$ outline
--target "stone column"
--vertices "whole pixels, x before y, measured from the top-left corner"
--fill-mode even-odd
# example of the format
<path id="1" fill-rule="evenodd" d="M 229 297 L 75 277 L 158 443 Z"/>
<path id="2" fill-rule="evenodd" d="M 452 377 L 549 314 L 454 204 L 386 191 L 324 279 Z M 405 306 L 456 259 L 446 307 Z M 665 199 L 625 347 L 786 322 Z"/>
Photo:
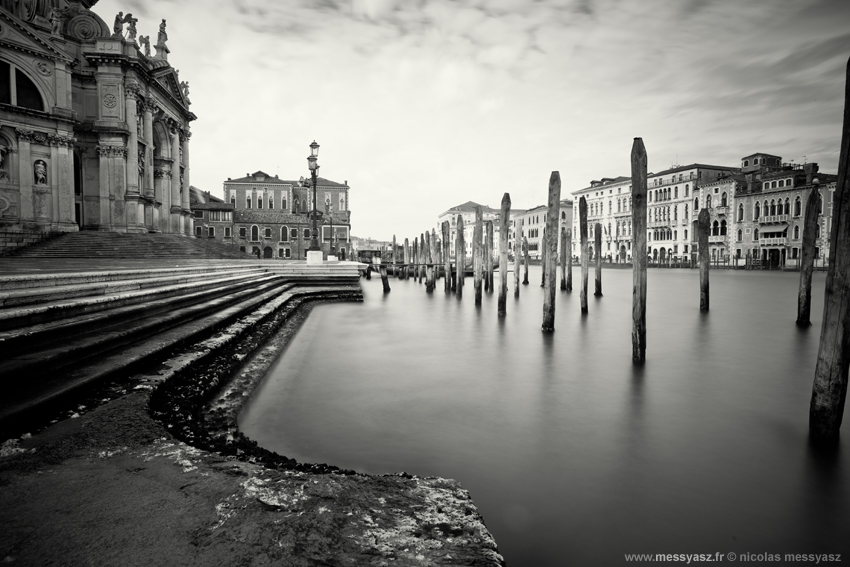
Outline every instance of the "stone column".
<path id="1" fill-rule="evenodd" d="M 142 106 L 143 110 L 143 136 L 145 143 L 145 151 L 144 158 L 145 168 L 141 191 L 145 201 L 145 209 L 144 214 L 145 224 L 148 230 L 154 232 L 159 232 L 160 228 L 157 222 L 156 203 L 155 205 L 156 198 L 154 190 L 155 185 L 154 176 L 155 165 L 153 154 L 153 117 L 154 105 L 149 101 L 145 101 Z"/>
<path id="2" fill-rule="evenodd" d="M 180 234 L 182 231 L 182 209 L 180 179 L 179 148 L 180 143 L 178 130 L 173 124 L 170 130 L 171 138 L 171 188 L 170 211 L 170 220 L 169 225 L 171 233 Z"/>
<path id="3" fill-rule="evenodd" d="M 182 175 L 182 200 L 183 214 L 186 221 L 185 234 L 192 237 L 194 233 L 193 222 L 193 217 L 191 213 L 190 194 L 190 172 L 189 149 L 189 139 L 191 135 L 188 129 L 183 131 L 180 138 L 182 151 L 181 155 Z"/>
<path id="4" fill-rule="evenodd" d="M 141 203 L 139 182 L 138 141 L 141 129 L 137 116 L 137 98 L 140 91 L 136 85 L 125 85 L 124 91 L 125 101 L 125 118 L 128 131 L 126 167 L 125 171 L 126 179 L 125 183 L 126 225 L 128 232 L 144 232 L 143 210 L 139 211 Z"/>
<path id="5" fill-rule="evenodd" d="M 33 165 L 31 155 L 31 141 L 34 133 L 31 130 L 15 128 L 18 141 L 18 147 L 19 163 L 18 167 L 20 184 L 20 202 L 19 217 L 22 222 L 33 221 Z"/>
<path id="6" fill-rule="evenodd" d="M 99 212 L 99 217 L 97 223 L 98 230 L 112 230 L 110 199 L 109 189 L 110 191 L 109 179 L 110 159 L 112 148 L 104 145 L 97 145 L 97 151 L 99 158 L 99 192 L 98 196 Z"/>

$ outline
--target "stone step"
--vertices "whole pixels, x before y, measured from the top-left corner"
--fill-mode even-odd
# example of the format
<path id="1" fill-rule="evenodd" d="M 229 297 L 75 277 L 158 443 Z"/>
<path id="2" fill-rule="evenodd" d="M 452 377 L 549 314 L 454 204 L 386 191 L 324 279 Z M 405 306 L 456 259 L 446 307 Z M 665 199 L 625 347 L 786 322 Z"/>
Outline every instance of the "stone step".
<path id="1" fill-rule="evenodd" d="M 73 335 L 65 335 L 65 340 L 52 342 L 38 339 L 30 335 L 28 343 L 0 360 L 0 381 L 5 382 L 7 378 L 26 376 L 28 381 L 41 379 L 46 372 L 53 374 L 62 373 L 67 366 L 76 366 L 91 358 L 101 356 L 111 351 L 131 345 L 174 327 L 222 309 L 239 300 L 238 290 L 230 285 L 218 288 L 215 295 L 183 307 L 152 314 L 145 314 L 128 322 L 123 316 L 102 320 L 100 325 L 83 329 L 78 328 Z M 294 284 L 282 285 L 280 276 L 268 275 L 263 282 L 251 286 L 251 294 L 256 295 L 288 289 Z"/>
<path id="2" fill-rule="evenodd" d="M 244 316 L 251 321 L 237 330 L 241 334 L 262 321 L 250 315 L 263 305 L 289 291 L 279 286 L 272 286 L 260 293 L 252 294 L 234 304 L 216 309 L 202 317 L 196 318 L 149 337 L 96 357 L 90 357 L 76 364 L 45 375 L 41 379 L 12 381 L 7 378 L 3 379 L 5 394 L 0 400 L 0 437 L 24 430 L 31 424 L 43 418 L 45 413 L 55 408 L 71 395 L 111 378 L 128 377 L 140 368 L 151 365 L 166 358 L 177 346 L 189 344 L 202 340 L 215 331 L 232 323 Z M 310 294 L 310 290 L 300 290 L 287 296 L 291 298 L 297 295 Z"/>
<path id="3" fill-rule="evenodd" d="M 170 285 L 126 291 L 121 291 L 99 295 L 49 301 L 18 307 L 0 308 L 0 330 L 4 330 L 57 320 L 85 313 L 89 313 L 129 305 L 185 294 L 204 289 L 210 289 L 231 283 L 248 282 L 257 277 L 255 273 L 250 272 L 222 277 L 215 276 L 204 282 L 192 282 L 175 285 Z"/>
<path id="4" fill-rule="evenodd" d="M 107 270 L 95 271 L 42 273 L 7 276 L 0 276 L 0 291 L 19 289 L 29 289 L 103 282 L 109 282 L 133 279 L 155 278 L 183 274 L 190 275 L 197 274 L 208 275 L 236 269 L 233 264 L 210 264 L 169 268 L 160 268 L 121 270 Z M 244 266 L 240 269 L 264 272 L 264 268 L 249 264 Z"/>

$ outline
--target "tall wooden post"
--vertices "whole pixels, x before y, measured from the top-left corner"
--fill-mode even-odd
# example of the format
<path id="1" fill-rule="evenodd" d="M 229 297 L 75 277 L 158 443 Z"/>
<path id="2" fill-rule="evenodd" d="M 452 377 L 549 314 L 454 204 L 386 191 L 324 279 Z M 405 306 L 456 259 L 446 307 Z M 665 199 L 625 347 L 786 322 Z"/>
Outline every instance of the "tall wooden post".
<path id="1" fill-rule="evenodd" d="M 424 278 L 427 286 L 426 269 L 426 244 L 424 234 L 420 232 L 419 249 L 419 258 L 418 263 L 419 277 L 419 281 L 421 284 Z"/>
<path id="2" fill-rule="evenodd" d="M 595 258 L 595 290 L 594 295 L 598 297 L 602 297 L 602 252 L 601 254 L 602 246 L 602 227 L 600 223 L 595 223 L 595 247 L 596 251 Z"/>
<path id="3" fill-rule="evenodd" d="M 483 211 L 481 206 L 475 206 L 475 224 L 473 234 L 473 269 L 475 297 L 475 304 L 480 306 L 482 298 L 483 257 Z"/>
<path id="4" fill-rule="evenodd" d="M 432 292 L 434 287 L 433 270 L 433 264 L 431 254 L 432 249 L 431 244 L 431 237 L 430 232 L 426 231 L 423 236 L 423 264 L 425 264 L 426 272 L 426 292 Z"/>
<path id="5" fill-rule="evenodd" d="M 432 283 L 433 287 L 436 288 L 436 282 L 439 278 L 440 269 L 439 268 L 441 264 L 441 249 L 440 242 L 437 238 L 436 232 L 434 228 L 432 228 L 431 235 L 431 253 L 432 255 L 434 279 Z"/>
<path id="6" fill-rule="evenodd" d="M 585 197 L 582 196 L 579 201 L 579 223 L 580 235 L 581 257 L 581 284 L 580 295 L 581 313 L 588 313 L 587 295 L 588 279 L 588 234 L 587 217 L 587 205 Z"/>
<path id="7" fill-rule="evenodd" d="M 518 225 L 514 225 L 514 297 L 518 298 L 520 294 L 520 275 L 522 260 L 522 249 L 521 232 Z"/>
<path id="8" fill-rule="evenodd" d="M 402 271 L 404 279 L 406 279 L 409 277 L 410 263 L 411 256 L 410 251 L 409 239 L 405 237 L 403 247 L 403 258 L 404 266 Z"/>
<path id="9" fill-rule="evenodd" d="M 814 265 L 814 253 L 816 232 L 821 205 L 821 198 L 819 184 L 815 181 L 806 203 L 805 217 L 802 241 L 800 281 L 798 295 L 798 314 L 796 324 L 800 326 L 811 326 L 810 316 L 811 306 L 811 284 Z"/>
<path id="10" fill-rule="evenodd" d="M 394 233 L 392 244 L 392 260 L 394 275 L 398 275 L 397 259 L 396 242 L 396 237 Z"/>
<path id="11" fill-rule="evenodd" d="M 449 221 L 443 221 L 441 225 L 443 250 L 443 258 L 445 274 L 444 291 L 449 292 L 452 290 L 451 264 L 450 249 L 450 225 Z"/>
<path id="12" fill-rule="evenodd" d="M 567 256 L 566 252 L 567 248 L 567 244 L 566 227 L 562 226 L 560 228 L 560 243 L 559 264 L 561 272 L 560 290 L 566 290 L 566 268 Z"/>
<path id="13" fill-rule="evenodd" d="M 465 248 L 464 235 L 464 227 L 462 215 L 458 215 L 457 220 L 456 254 L 456 291 L 458 298 L 462 297 L 462 293 L 464 281 Z"/>
<path id="14" fill-rule="evenodd" d="M 413 243 L 412 261 L 413 267 L 413 275 L 414 281 L 421 282 L 419 278 L 419 261 L 420 256 L 418 238 L 417 240 L 414 236 Z"/>
<path id="15" fill-rule="evenodd" d="M 485 256 L 484 260 L 485 278 L 485 290 L 491 293 L 494 291 L 494 274 L 493 258 L 494 250 L 494 228 L 493 221 L 487 221 L 485 224 Z"/>
<path id="16" fill-rule="evenodd" d="M 565 288 L 567 292 L 572 292 L 572 234 L 571 229 L 567 229 L 566 232 L 567 265 L 566 270 L 566 286 Z"/>
<path id="17" fill-rule="evenodd" d="M 391 289 L 388 280 L 387 268 L 384 264 L 380 264 L 379 270 L 382 282 L 383 290 L 386 293 L 391 291 Z"/>
<path id="18" fill-rule="evenodd" d="M 823 321 L 810 409 L 810 434 L 820 438 L 837 437 L 841 426 L 848 384 L 848 369 L 850 362 L 850 183 L 848 179 L 848 168 L 850 160 L 850 59 L 846 71 L 844 116 L 839 160 L 837 185 L 833 198 L 833 215 L 830 236 L 829 263 L 827 272 Z"/>
<path id="19" fill-rule="evenodd" d="M 509 216 L 511 204 L 510 194 L 505 192 L 501 201 L 500 216 L 500 235 L 499 244 L 500 256 L 499 261 L 500 287 L 498 301 L 498 315 L 506 315 L 507 277 L 508 247 Z"/>
<path id="20" fill-rule="evenodd" d="M 544 225 L 542 236 L 539 242 L 539 254 L 541 269 L 541 282 L 540 287 L 544 287 L 546 279 L 547 272 L 546 267 L 547 259 L 545 244 L 547 235 L 546 234 L 546 226 Z"/>
<path id="21" fill-rule="evenodd" d="M 522 284 L 526 286 L 529 282 L 528 280 L 529 260 L 529 251 L 528 246 L 527 237 L 523 236 L 522 243 L 522 250 L 524 263 L 523 278 Z"/>
<path id="22" fill-rule="evenodd" d="M 546 218 L 546 226 L 544 231 L 543 254 L 546 274 L 544 282 L 544 298 L 542 330 L 546 332 L 554 331 L 557 261 L 558 226 L 560 213 L 560 204 L 561 182 L 558 170 L 550 174 L 548 198 L 548 214 Z"/>
<path id="23" fill-rule="evenodd" d="M 709 291 L 709 279 L 710 261 L 708 241 L 710 226 L 710 222 L 709 213 L 707 208 L 703 208 L 700 212 L 698 218 L 698 236 L 699 258 L 700 294 L 700 311 L 709 311 L 710 296 Z"/>
<path id="24" fill-rule="evenodd" d="M 633 362 L 641 363 L 645 361 L 646 341 L 646 300 L 647 282 L 646 265 L 647 261 L 646 244 L 647 202 L 647 155 L 645 147 L 641 138 L 635 138 L 631 152 L 632 207 L 633 247 L 632 255 L 633 263 L 633 325 L 632 334 Z"/>

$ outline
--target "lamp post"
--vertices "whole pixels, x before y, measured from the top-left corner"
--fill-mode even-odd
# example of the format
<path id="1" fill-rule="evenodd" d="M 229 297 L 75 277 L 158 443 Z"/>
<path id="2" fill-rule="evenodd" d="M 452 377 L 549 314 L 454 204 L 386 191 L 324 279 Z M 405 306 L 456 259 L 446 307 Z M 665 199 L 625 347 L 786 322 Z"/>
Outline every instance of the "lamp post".
<path id="1" fill-rule="evenodd" d="M 317 223 L 321 214 L 317 209 L 317 174 L 319 167 L 317 163 L 318 150 L 320 146 L 314 141 L 310 144 L 311 154 L 308 158 L 308 167 L 311 173 L 313 188 L 312 226 L 310 247 L 307 252 L 307 264 L 322 264 L 322 252 L 319 244 Z"/>
<path id="2" fill-rule="evenodd" d="M 329 256 L 336 256 L 334 244 L 333 218 L 333 204 L 330 202 L 326 204 L 326 211 L 328 215 L 330 226 L 330 235 L 329 252 Z"/>

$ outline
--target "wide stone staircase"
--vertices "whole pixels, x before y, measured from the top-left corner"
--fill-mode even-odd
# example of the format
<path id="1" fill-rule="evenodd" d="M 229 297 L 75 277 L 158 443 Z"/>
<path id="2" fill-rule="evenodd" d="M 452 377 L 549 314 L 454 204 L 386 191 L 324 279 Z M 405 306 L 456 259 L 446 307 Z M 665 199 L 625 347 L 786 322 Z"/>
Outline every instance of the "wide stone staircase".
<path id="1" fill-rule="evenodd" d="M 146 233 L 142 234 L 129 234 L 94 231 L 80 231 L 60 234 L 38 243 L 13 249 L 9 254 L 15 257 L 38 258 L 134 258 L 138 259 L 151 258 L 168 258 L 247 259 L 252 257 L 235 247 L 215 240 L 167 234 Z"/>
<path id="2" fill-rule="evenodd" d="M 50 414 L 96 384 L 128 377 L 137 372 L 161 363 L 177 352 L 229 328 L 227 337 L 247 333 L 276 310 L 284 309 L 288 301 L 310 299 L 362 299 L 356 263 L 346 263 L 312 266 L 296 263 L 271 262 L 207 263 L 179 267 L 43 273 L 0 276 L 0 440 L 41 425 Z"/>

